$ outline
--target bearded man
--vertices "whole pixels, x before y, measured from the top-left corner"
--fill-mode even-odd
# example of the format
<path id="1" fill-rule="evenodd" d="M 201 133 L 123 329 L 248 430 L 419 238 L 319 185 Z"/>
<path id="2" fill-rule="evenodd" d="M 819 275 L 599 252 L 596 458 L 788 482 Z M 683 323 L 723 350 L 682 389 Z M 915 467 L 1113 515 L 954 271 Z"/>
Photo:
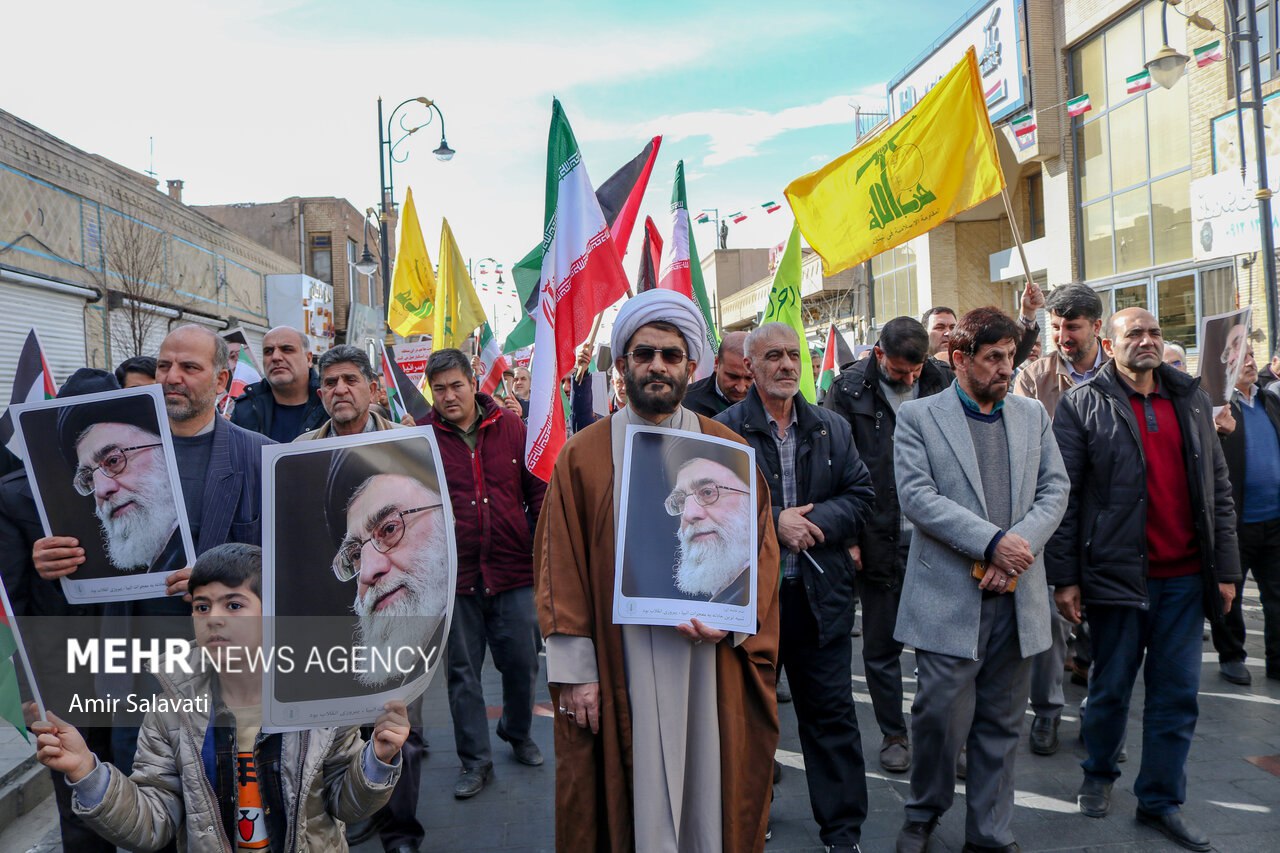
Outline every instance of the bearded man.
<path id="1" fill-rule="evenodd" d="M 747 604 L 752 527 L 755 522 L 748 484 L 736 468 L 747 465 L 747 456 L 729 452 L 723 454 L 719 460 L 700 456 L 690 459 L 679 467 L 674 488 L 665 503 L 667 512 L 680 517 L 675 581 L 677 589 L 686 594 L 706 598 L 709 602 L 739 605 Z M 699 447 L 698 453 L 716 452 Z"/>
<path id="2" fill-rule="evenodd" d="M 869 472 L 860 457 L 847 420 L 807 402 L 799 390 L 800 341 L 791 326 L 774 322 L 757 327 L 745 339 L 745 361 L 756 382 L 744 400 L 715 418 L 742 436 L 755 449 L 756 461 L 772 489 L 772 514 L 782 552 L 780 659 L 792 690 L 813 813 L 828 851 L 857 851 L 868 802 L 860 735 L 852 696 L 850 632 L 854 617 L 854 568 L 848 547 L 856 544 L 871 513 L 873 494 Z"/>
<path id="3" fill-rule="evenodd" d="M 556 847 L 562 851 L 594 850 L 763 851 L 773 756 L 778 734 L 775 686 L 778 637 L 776 545 L 766 483 L 757 473 L 755 517 L 758 552 L 757 633 L 728 635 L 694 620 L 675 628 L 612 624 L 617 527 L 627 426 L 636 424 L 738 440 L 728 429 L 681 406 L 690 377 L 705 354 L 706 327 L 698 309 L 686 296 L 667 290 L 651 290 L 626 301 L 614 324 L 611 345 L 616 370 L 624 376 L 629 406 L 571 436 L 557 459 L 537 533 L 535 568 L 539 622 L 546 641 L 547 675 L 556 708 Z"/>
<path id="4" fill-rule="evenodd" d="M 61 411 L 58 421 L 59 432 L 69 459 L 76 467 L 72 485 L 79 494 L 92 497 L 110 563 L 116 570 L 126 572 L 162 572 L 181 569 L 186 563 L 178 522 L 178 512 L 165 452 L 150 399 L 133 397 L 84 404 Z"/>

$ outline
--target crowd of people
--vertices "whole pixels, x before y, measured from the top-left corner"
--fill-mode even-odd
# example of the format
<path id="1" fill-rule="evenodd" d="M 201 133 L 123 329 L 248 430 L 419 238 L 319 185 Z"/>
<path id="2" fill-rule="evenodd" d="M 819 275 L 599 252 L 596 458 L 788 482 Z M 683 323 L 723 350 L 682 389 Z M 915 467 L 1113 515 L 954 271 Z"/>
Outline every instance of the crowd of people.
<path id="1" fill-rule="evenodd" d="M 433 430 L 453 511 L 458 576 L 444 663 L 459 769 L 452 793 L 459 801 L 479 796 L 492 777 L 493 757 L 481 674 L 486 651 L 502 677 L 502 710 L 495 732 L 522 765 L 544 763 L 531 729 L 542 651 L 555 713 L 556 845 L 558 850 L 762 851 L 769 836 L 780 701 L 793 701 L 812 812 L 828 851 L 858 850 L 869 797 L 852 681 L 855 612 L 861 609 L 862 657 L 885 772 L 910 776 L 898 851 L 923 851 L 965 778 L 965 851 L 1013 851 L 1014 759 L 1029 707 L 1031 752 L 1057 752 L 1066 676 L 1087 683 L 1078 810 L 1088 818 L 1106 818 L 1129 736 L 1142 738 L 1137 819 L 1189 850 L 1210 850 L 1209 837 L 1183 814 L 1206 618 L 1225 680 L 1249 685 L 1240 597 L 1249 571 L 1262 592 L 1267 679 L 1280 676 L 1280 352 L 1261 370 L 1249 351 L 1229 405 L 1217 413 L 1150 312 L 1132 307 L 1107 317 L 1094 290 L 1072 283 L 1045 295 L 1028 283 L 1016 319 L 992 307 L 960 313 L 942 306 L 887 322 L 865 357 L 847 364 L 818 405 L 799 393 L 802 340 L 784 323 L 724 335 L 713 354 L 702 315 L 687 297 L 657 289 L 627 300 L 612 327 L 609 416 L 596 415 L 582 374 L 569 381 L 571 435 L 545 484 L 523 466 L 530 373 L 516 367 L 497 398 L 478 391 L 476 360 L 454 348 L 432 352 L 425 371 L 432 409 L 417 425 Z M 170 684 L 163 675 L 135 674 L 133 689 L 212 701 L 208 709 L 155 711 L 138 724 L 77 728 L 55 717 L 31 723 L 41 761 L 52 770 L 65 849 L 335 850 L 376 836 L 387 853 L 413 853 L 428 843 L 416 814 L 424 752 L 420 701 L 390 704 L 372 727 L 262 733 L 260 679 L 219 672 Z M 282 326 L 263 338 L 263 382 L 248 387 L 224 419 L 216 403 L 229 384 L 227 341 L 194 324 L 171 330 L 154 358 L 131 358 L 113 372 L 82 367 L 61 386 L 59 397 L 160 384 L 197 560 L 168 575 L 165 597 L 100 605 L 69 604 L 57 584 L 86 561 L 75 537 L 45 535 L 27 472 L 20 465 L 0 480 L 0 573 L 18 615 L 79 619 L 119 627 L 152 617 L 195 644 L 262 646 L 262 446 L 405 428 L 388 414 L 378 374 L 361 348 L 337 345 L 314 360 L 305 334 Z M 694 619 L 675 628 L 614 624 L 613 598 L 624 446 L 631 425 L 717 437 L 754 450 L 756 506 L 744 481 L 716 482 L 716 468 L 667 495 L 667 511 L 710 540 L 728 541 L 755 527 L 756 630 L 727 633 Z M 86 446 L 79 470 L 100 508 L 145 492 L 140 446 L 113 447 L 119 459 Z M 383 559 L 356 560 L 362 596 L 412 573 L 414 538 L 370 545 Z M 1127 732 L 1130 696 L 1142 668 L 1147 705 L 1140 732 Z M 916 696 L 904 714 L 903 650 L 914 648 Z M 237 822 L 250 802 L 265 815 L 259 834 L 247 839 Z M 1040 310 L 1047 314 L 1052 350 L 1041 356 Z M 714 366 L 708 377 L 692 382 L 698 364 Z"/>

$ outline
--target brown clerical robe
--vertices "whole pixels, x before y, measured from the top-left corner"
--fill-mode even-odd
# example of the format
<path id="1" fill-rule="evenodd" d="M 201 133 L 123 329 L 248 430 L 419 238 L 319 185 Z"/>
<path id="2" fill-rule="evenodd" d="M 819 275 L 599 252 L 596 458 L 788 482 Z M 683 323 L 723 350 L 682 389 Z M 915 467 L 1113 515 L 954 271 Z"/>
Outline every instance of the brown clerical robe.
<path id="1" fill-rule="evenodd" d="M 555 467 L 538 526 L 535 550 L 535 582 L 540 624 L 543 635 L 589 639 L 594 645 L 600 684 L 600 731 L 597 736 L 561 715 L 555 717 L 557 850 L 566 851 L 626 851 L 634 849 L 632 732 L 622 628 L 612 623 L 615 560 L 613 434 L 611 421 L 617 414 L 576 434 L 562 450 Z M 775 688 L 778 639 L 778 550 L 767 484 L 756 472 L 760 553 L 758 563 L 758 632 L 734 647 L 732 635 L 716 645 L 715 660 L 719 739 L 723 851 L 763 851 L 778 725 Z M 703 434 L 742 441 L 721 425 L 698 415 Z M 559 705 L 559 685 L 551 685 L 553 704 Z"/>

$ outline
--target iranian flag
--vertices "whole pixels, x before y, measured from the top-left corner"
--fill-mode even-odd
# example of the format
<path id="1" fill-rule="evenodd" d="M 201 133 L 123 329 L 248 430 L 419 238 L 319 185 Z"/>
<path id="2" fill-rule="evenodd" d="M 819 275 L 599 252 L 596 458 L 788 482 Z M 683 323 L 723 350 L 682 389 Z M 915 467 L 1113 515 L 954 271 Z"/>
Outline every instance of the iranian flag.
<path id="1" fill-rule="evenodd" d="M 818 384 L 819 398 L 827 392 L 833 384 L 837 374 L 838 366 L 836 359 L 838 333 L 834 324 L 830 324 L 821 365 Z"/>
<path id="2" fill-rule="evenodd" d="M 9 402 L 10 406 L 51 399 L 56 396 L 57 390 L 36 331 L 31 329 L 26 338 L 18 358 Z M 13 438 L 15 431 L 10 410 L 6 410 L 0 418 L 0 446 L 8 446 Z M 9 447 L 16 454 L 21 455 L 17 447 Z"/>
<path id="3" fill-rule="evenodd" d="M 683 160 L 677 163 L 671 206 L 673 226 L 673 234 L 664 251 L 665 260 L 658 288 L 678 291 L 688 297 L 699 307 L 707 327 L 709 352 L 718 351 L 719 339 L 705 287 L 701 265 L 689 219 Z M 713 366 L 708 358 L 707 363 L 698 365 L 695 375 L 697 379 L 710 375 Z"/>
<path id="4" fill-rule="evenodd" d="M 740 211 L 730 215 L 734 224 L 738 224 L 746 220 L 749 216 L 745 213 Z"/>
<path id="5" fill-rule="evenodd" d="M 1220 61 L 1224 58 L 1220 40 L 1195 48 L 1193 52 L 1197 67 L 1203 67 L 1216 61 Z"/>
<path id="6" fill-rule="evenodd" d="M 1146 69 L 1136 74 L 1126 78 L 1127 93 L 1132 94 L 1150 89 L 1152 84 L 1150 74 Z"/>
<path id="7" fill-rule="evenodd" d="M 761 204 L 761 207 L 765 209 L 767 213 L 773 214 L 782 208 L 776 201 L 769 201 Z"/>
<path id="8" fill-rule="evenodd" d="M 479 341 L 480 347 L 481 375 L 477 378 L 480 384 L 479 390 L 483 393 L 492 395 L 498 387 L 501 382 L 504 372 L 509 366 L 495 338 L 487 320 L 481 327 Z"/>
<path id="9" fill-rule="evenodd" d="M 558 100 L 554 100 L 548 143 L 542 258 L 536 309 L 532 313 L 536 325 L 526 449 L 526 468 L 541 479 L 548 482 L 556 459 L 567 438 L 565 411 L 559 403 L 560 380 L 574 370 L 578 347 L 587 339 L 596 316 L 628 292 L 628 284 L 610 228 L 590 180 L 572 130 Z"/>
<path id="10" fill-rule="evenodd" d="M 1077 117 L 1091 110 L 1091 105 L 1089 95 L 1085 93 L 1066 102 L 1067 112 L 1070 117 Z"/>
<path id="11" fill-rule="evenodd" d="M 26 652 L 18 632 L 6 588 L 0 584 L 0 594 L 3 606 L 0 610 L 0 718 L 12 725 L 29 741 L 26 724 L 22 710 L 22 702 L 14 659 L 16 655 L 22 662 L 30 688 L 42 719 L 47 718 L 42 700 L 32 672 Z"/>
<path id="12" fill-rule="evenodd" d="M 1034 117 L 1030 114 L 1027 114 L 1011 121 L 1011 126 L 1016 136 L 1021 137 L 1034 133 L 1037 127 Z"/>

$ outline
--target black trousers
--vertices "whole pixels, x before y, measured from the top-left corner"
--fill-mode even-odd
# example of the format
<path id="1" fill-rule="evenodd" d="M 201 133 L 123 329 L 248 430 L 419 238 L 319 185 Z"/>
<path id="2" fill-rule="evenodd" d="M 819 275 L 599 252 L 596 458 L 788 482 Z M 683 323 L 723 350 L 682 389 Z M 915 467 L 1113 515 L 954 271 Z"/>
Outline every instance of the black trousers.
<path id="1" fill-rule="evenodd" d="M 846 632 L 825 645 L 818 645 L 818 627 L 802 582 L 784 578 L 781 591 L 780 628 L 780 660 L 790 683 L 805 765 L 812 812 L 819 827 L 821 840 L 827 845 L 857 845 L 868 807 L 864 762 L 852 693 L 852 641 Z"/>
<path id="2" fill-rule="evenodd" d="M 1238 529 L 1239 552 L 1243 579 L 1236 585 L 1236 598 L 1231 610 L 1224 618 L 1225 628 L 1214 624 L 1212 638 L 1221 662 L 1241 661 L 1246 658 L 1245 644 L 1246 632 L 1242 604 L 1244 580 L 1251 571 L 1259 588 L 1264 617 L 1264 643 L 1267 675 L 1280 675 L 1280 519 L 1240 525 Z"/>

